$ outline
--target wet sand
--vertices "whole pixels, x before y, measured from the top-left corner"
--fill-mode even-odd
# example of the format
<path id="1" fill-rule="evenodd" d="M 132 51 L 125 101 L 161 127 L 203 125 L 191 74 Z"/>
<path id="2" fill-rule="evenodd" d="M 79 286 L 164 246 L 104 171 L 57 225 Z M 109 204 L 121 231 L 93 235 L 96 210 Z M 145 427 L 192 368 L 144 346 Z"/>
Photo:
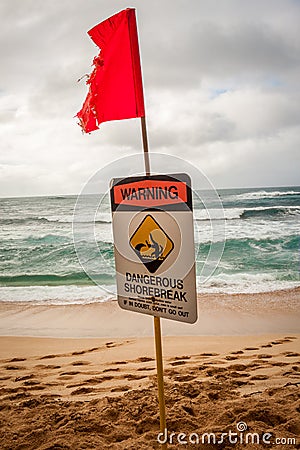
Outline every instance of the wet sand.
<path id="1" fill-rule="evenodd" d="M 153 321 L 152 316 L 122 310 L 114 300 L 106 303 L 100 303 L 69 305 L 35 305 L 31 303 L 25 303 L 0 302 L 0 336 L 71 337 L 69 338 L 96 337 L 105 338 L 147 336 L 153 336 Z M 200 294 L 198 298 L 198 320 L 194 325 L 181 323 L 171 320 L 162 320 L 162 326 L 163 334 L 169 336 L 192 335 L 196 336 L 205 335 L 249 335 L 279 333 L 300 333 L 300 288 L 290 290 L 256 294 Z"/>

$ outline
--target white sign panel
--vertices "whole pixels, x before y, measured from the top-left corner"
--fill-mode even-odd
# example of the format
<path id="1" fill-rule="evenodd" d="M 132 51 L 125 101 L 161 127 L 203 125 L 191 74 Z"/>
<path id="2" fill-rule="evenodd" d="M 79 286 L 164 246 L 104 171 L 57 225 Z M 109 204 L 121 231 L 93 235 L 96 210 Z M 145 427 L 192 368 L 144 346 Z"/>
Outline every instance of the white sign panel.
<path id="1" fill-rule="evenodd" d="M 118 300 L 120 307 L 124 309 L 193 324 L 197 319 L 197 306 L 194 239 L 191 184 L 189 176 L 185 174 L 174 174 L 133 177 L 113 179 L 111 183 L 111 199 Z"/>

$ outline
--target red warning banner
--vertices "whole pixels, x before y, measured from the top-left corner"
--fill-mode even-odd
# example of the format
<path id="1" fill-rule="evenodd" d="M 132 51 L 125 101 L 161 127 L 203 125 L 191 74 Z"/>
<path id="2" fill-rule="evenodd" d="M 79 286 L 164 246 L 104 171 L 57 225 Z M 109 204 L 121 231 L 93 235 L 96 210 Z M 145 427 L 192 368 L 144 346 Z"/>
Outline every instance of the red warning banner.
<path id="1" fill-rule="evenodd" d="M 148 207 L 160 206 L 187 202 L 187 185 L 183 182 L 147 179 L 134 182 L 115 185 L 113 188 L 114 192 L 114 200 L 115 204 L 129 205 L 133 206 Z"/>

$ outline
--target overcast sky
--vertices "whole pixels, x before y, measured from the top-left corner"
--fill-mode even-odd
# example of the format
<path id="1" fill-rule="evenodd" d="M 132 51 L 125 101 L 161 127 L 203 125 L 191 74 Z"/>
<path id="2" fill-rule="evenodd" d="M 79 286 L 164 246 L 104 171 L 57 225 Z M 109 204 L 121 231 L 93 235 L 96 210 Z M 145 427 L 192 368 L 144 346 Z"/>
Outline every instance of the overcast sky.
<path id="1" fill-rule="evenodd" d="M 300 89 L 300 1 L 294 0 L 160 0 L 123 2 L 107 0 L 10 0 L 0 2 L 1 27 L 0 32 L 1 64 L 0 91 L 0 196 L 75 194 L 80 192 L 85 182 L 102 166 L 123 156 L 142 151 L 139 119 L 103 123 L 99 130 L 89 135 L 83 135 L 73 116 L 79 111 L 87 93 L 85 81 L 77 82 L 78 78 L 91 71 L 91 63 L 98 50 L 86 33 L 92 26 L 128 6 L 137 8 L 137 12 L 150 148 L 152 152 L 161 152 L 185 158 L 205 173 L 216 187 L 284 186 L 300 185 Z"/>

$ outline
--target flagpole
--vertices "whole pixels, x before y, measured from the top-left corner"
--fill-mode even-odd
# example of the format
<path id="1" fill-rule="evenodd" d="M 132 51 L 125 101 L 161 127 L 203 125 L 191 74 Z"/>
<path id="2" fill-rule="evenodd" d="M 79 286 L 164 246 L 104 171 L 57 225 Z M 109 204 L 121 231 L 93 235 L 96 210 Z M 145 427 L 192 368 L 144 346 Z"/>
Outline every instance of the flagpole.
<path id="1" fill-rule="evenodd" d="M 146 176 L 150 176 L 150 168 L 149 151 L 147 134 L 146 119 L 144 115 L 142 118 L 141 116 L 141 124 L 142 136 L 144 155 L 144 161 Z"/>
<path id="2" fill-rule="evenodd" d="M 160 419 L 160 431 L 164 435 L 166 428 L 166 418 L 165 403 L 164 386 L 163 369 L 162 346 L 161 328 L 160 317 L 154 316 L 154 330 L 155 342 L 156 360 L 157 372 L 158 394 L 159 403 Z M 150 176 L 150 165 L 149 152 L 147 132 L 146 121 L 145 115 L 141 119 L 141 125 L 143 146 L 144 162 L 146 176 Z M 161 446 L 162 450 L 166 450 L 168 445 L 164 442 Z"/>

